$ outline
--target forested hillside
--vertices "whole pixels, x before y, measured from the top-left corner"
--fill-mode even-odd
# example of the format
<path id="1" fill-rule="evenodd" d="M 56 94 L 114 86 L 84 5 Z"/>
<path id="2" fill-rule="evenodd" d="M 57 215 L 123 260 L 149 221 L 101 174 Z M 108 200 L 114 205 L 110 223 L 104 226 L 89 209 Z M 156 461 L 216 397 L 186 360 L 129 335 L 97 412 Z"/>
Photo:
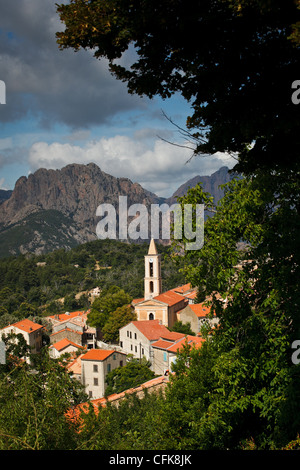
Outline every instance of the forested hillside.
<path id="1" fill-rule="evenodd" d="M 76 247 L 68 251 L 60 249 L 44 255 L 37 256 L 28 254 L 5 258 L 0 260 L 0 328 L 14 320 L 31 316 L 42 316 L 79 308 L 88 308 L 90 304 L 87 292 L 96 287 L 105 288 L 115 285 L 120 287 L 133 297 L 143 297 L 144 257 L 148 249 L 148 244 L 133 244 L 110 240 L 97 240 Z M 173 262 L 169 254 L 169 248 L 160 245 L 159 250 L 162 254 L 163 289 L 168 289 L 184 282 L 183 276 L 178 273 L 178 265 L 180 258 Z"/>

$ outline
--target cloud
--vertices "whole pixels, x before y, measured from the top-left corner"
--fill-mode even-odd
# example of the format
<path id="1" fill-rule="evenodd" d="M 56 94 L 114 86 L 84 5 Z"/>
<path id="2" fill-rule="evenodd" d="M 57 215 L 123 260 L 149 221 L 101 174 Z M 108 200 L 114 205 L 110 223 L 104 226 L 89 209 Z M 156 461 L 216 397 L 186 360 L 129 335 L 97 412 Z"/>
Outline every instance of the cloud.
<path id="1" fill-rule="evenodd" d="M 231 168 L 235 162 L 228 155 L 219 153 L 212 156 L 202 157 L 195 157 L 187 164 L 187 160 L 191 157 L 191 150 L 173 146 L 157 138 L 150 146 L 147 139 L 136 140 L 127 136 L 119 135 L 113 137 L 87 141 L 82 147 L 71 143 L 63 143 L 55 142 L 51 144 L 44 142 L 38 142 L 32 145 L 29 151 L 29 161 L 32 172 L 41 167 L 50 169 L 58 169 L 68 164 L 75 163 L 87 164 L 94 161 L 103 171 L 116 177 L 127 177 L 133 181 L 138 182 L 145 188 L 163 197 L 171 196 L 180 185 L 196 175 L 208 175 L 225 165 Z M 148 136 L 148 132 L 144 132 L 144 136 Z"/>
<path id="2" fill-rule="evenodd" d="M 1 109 L 0 120 L 8 122 L 31 115 L 39 117 L 41 124 L 46 128 L 55 123 L 61 122 L 75 128 L 87 128 L 91 125 L 101 124 L 110 120 L 116 113 L 133 109 L 144 109 L 146 100 L 128 94 L 126 85 L 112 77 L 108 69 L 106 60 L 96 60 L 89 51 L 80 51 L 76 53 L 72 50 L 60 51 L 56 42 L 55 33 L 63 28 L 56 11 L 55 2 L 51 0 L 19 0 L 16 7 L 15 2 L 0 0 L 1 16 L 0 50 L 1 78 L 6 83 L 7 93 L 7 102 L 5 109 Z"/>

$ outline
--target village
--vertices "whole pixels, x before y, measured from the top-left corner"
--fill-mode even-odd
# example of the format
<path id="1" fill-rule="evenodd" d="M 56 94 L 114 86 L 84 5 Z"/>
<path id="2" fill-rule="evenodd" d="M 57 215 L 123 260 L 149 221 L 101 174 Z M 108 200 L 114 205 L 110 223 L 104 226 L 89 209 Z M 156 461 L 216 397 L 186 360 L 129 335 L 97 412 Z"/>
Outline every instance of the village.
<path id="1" fill-rule="evenodd" d="M 204 340 L 201 334 L 201 328 L 204 323 L 208 323 L 212 328 L 218 324 L 218 318 L 210 314 L 210 308 L 203 303 L 196 303 L 197 289 L 188 284 L 177 287 L 162 293 L 161 256 L 158 252 L 155 242 L 152 238 L 145 259 L 144 298 L 133 299 L 131 306 L 136 315 L 137 320 L 131 322 L 119 329 L 119 344 L 104 343 L 100 328 L 88 326 L 88 311 L 81 310 L 59 314 L 51 315 L 46 318 L 52 325 L 52 332 L 50 336 L 49 354 L 51 358 L 56 359 L 62 356 L 67 357 L 66 367 L 73 378 L 81 382 L 90 401 L 96 406 L 103 404 L 107 401 L 117 402 L 129 393 L 137 393 L 138 397 L 146 389 L 151 392 L 165 387 L 172 372 L 172 365 L 176 360 L 178 352 L 187 344 L 196 348 L 200 348 Z M 120 393 L 106 396 L 106 380 L 107 374 L 115 369 L 126 365 L 128 358 L 134 358 L 140 361 L 145 358 L 156 377 L 130 390 L 125 390 Z M 0 339 L 9 333 L 22 334 L 32 353 L 39 353 L 43 345 L 42 338 L 43 326 L 27 318 L 7 326 L 0 330 Z M 189 325 L 193 335 L 170 331 L 176 320 Z M 101 295 L 99 289 L 96 295 Z"/>

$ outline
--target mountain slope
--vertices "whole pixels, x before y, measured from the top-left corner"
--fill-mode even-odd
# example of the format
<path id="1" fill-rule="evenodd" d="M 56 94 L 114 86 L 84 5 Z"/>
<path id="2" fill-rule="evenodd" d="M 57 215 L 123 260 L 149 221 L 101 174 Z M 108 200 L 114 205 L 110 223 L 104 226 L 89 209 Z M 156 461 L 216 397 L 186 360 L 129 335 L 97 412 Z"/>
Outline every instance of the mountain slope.
<path id="1" fill-rule="evenodd" d="M 170 205 L 176 201 L 176 196 L 185 194 L 188 188 L 194 186 L 202 180 L 204 190 L 210 192 L 217 200 L 223 195 L 218 186 L 228 181 L 230 176 L 225 166 L 210 176 L 197 176 L 183 185 L 168 199 L 160 198 L 127 178 L 116 178 L 104 172 L 94 163 L 86 164 L 71 164 L 59 170 L 52 170 L 40 169 L 26 177 L 19 178 L 12 193 L 4 194 L 4 200 L 0 205 L 0 256 L 30 252 L 37 254 L 48 252 L 58 248 L 64 248 L 68 249 L 76 245 L 97 239 L 96 226 L 100 219 L 96 215 L 97 206 L 104 203 L 111 203 L 116 210 L 118 229 L 118 218 L 119 196 L 127 196 L 127 206 L 137 203 L 145 205 L 150 215 L 150 205 L 154 203 L 159 204 L 165 202 Z"/>
<path id="2" fill-rule="evenodd" d="M 232 179 L 232 175 L 229 171 L 227 167 L 222 167 L 210 176 L 202 176 L 198 175 L 189 180 L 178 188 L 171 197 L 167 199 L 168 204 L 176 203 L 177 197 L 181 197 L 187 193 L 188 189 L 194 187 L 201 182 L 203 190 L 210 193 L 214 198 L 214 202 L 217 203 L 223 196 L 224 192 L 219 186 L 228 182 Z"/>

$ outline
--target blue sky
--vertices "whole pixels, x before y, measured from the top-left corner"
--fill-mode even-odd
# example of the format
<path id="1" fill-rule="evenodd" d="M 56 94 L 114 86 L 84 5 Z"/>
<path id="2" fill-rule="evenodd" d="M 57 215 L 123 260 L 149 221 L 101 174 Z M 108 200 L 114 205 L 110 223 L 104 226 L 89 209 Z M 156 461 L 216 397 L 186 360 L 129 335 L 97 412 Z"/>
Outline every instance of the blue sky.
<path id="1" fill-rule="evenodd" d="M 180 144 L 184 143 L 182 137 L 163 115 L 162 111 L 183 128 L 187 117 L 191 113 L 189 104 L 176 95 L 165 101 L 158 98 L 151 100 L 128 94 L 126 86 L 110 75 L 106 61 L 94 59 L 91 52 L 81 51 L 75 53 L 71 50 L 60 51 L 56 43 L 55 33 L 63 28 L 55 9 L 55 0 L 0 0 L 0 79 L 6 83 L 6 104 L 0 104 L 0 188 L 12 190 L 17 179 L 41 167 L 57 169 L 71 163 L 95 163 L 104 171 L 117 177 L 126 177 L 161 196 L 168 197 L 184 182 L 197 175 L 208 175 L 225 165 L 231 168 L 235 161 L 223 154 L 194 158 L 190 163 L 186 163 L 192 151 L 167 144 L 160 137 Z"/>

